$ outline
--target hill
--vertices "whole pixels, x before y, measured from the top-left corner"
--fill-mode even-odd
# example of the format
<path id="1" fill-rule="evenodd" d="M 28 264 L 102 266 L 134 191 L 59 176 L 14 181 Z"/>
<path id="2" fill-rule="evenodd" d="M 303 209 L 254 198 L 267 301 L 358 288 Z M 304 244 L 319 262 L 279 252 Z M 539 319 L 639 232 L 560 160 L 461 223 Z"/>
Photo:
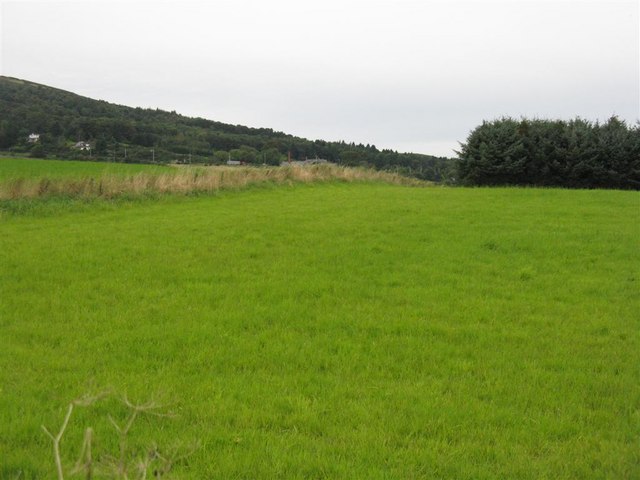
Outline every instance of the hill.
<path id="1" fill-rule="evenodd" d="M 270 129 L 227 124 L 202 118 L 193 118 L 157 109 L 133 108 L 93 99 L 55 88 L 15 78 L 0 76 L 0 149 L 16 154 L 38 157 L 52 156 L 62 158 L 127 161 L 144 163 L 161 162 L 224 163 L 229 158 L 247 163 L 278 164 L 290 155 L 292 159 L 301 160 L 318 157 L 346 166 L 370 166 L 378 169 L 400 171 L 426 180 L 441 181 L 446 179 L 453 162 L 447 158 L 377 149 L 374 145 L 353 144 L 340 141 L 310 140 Z M 79 142 L 88 142 L 92 149 L 83 150 L 75 146 Z M 33 133 L 40 135 L 37 141 L 30 141 L 28 136 Z"/>

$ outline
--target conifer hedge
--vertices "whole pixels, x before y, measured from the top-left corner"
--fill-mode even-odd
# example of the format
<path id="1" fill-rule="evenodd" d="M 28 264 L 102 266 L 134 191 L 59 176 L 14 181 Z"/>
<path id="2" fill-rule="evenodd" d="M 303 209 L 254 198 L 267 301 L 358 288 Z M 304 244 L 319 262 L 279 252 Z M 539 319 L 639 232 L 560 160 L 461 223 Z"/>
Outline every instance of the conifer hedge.
<path id="1" fill-rule="evenodd" d="M 555 186 L 575 188 L 593 188 L 640 189 L 640 124 L 631 127 L 616 117 L 612 117 L 605 123 L 592 122 L 577 118 L 569 121 L 553 120 L 504 118 L 493 121 L 486 121 L 472 131 L 458 153 L 457 182 L 464 185 L 504 185 Z"/>

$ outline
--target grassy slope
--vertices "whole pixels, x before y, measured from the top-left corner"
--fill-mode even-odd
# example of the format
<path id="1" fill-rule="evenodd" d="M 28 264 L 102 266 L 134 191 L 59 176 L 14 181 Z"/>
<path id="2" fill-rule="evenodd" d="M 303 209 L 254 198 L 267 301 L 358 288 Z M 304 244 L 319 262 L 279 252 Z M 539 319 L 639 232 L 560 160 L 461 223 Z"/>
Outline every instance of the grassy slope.
<path id="1" fill-rule="evenodd" d="M 182 198 L 44 218 L 6 218 L 0 226 L 0 432 L 1 477 L 52 478 L 50 447 L 39 425 L 59 426 L 67 401 L 93 388 L 110 385 L 136 399 L 161 398 L 180 414 L 177 418 L 145 420 L 135 427 L 135 441 L 200 440 L 202 447 L 179 472 L 181 478 L 429 478 L 637 478 L 640 474 L 638 438 L 640 432 L 638 254 L 638 194 L 634 192 L 515 189 L 414 189 L 391 186 L 334 184 L 230 193 L 214 198 Z M 63 445 L 70 461 L 79 448 L 82 424 L 93 424 L 104 444 L 111 432 L 103 420 L 111 405 L 77 413 Z"/>

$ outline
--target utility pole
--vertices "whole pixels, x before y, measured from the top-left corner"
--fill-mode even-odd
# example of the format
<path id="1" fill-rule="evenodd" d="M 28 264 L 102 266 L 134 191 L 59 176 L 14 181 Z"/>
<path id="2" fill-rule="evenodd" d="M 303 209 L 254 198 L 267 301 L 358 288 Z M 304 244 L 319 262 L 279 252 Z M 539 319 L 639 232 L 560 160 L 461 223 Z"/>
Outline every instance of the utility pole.
<path id="1" fill-rule="evenodd" d="M 155 153 L 154 149 L 151 149 L 152 153 L 152 163 L 155 163 Z"/>
<path id="2" fill-rule="evenodd" d="M 125 146 L 124 153 L 124 161 L 126 164 L 127 160 L 127 150 Z"/>

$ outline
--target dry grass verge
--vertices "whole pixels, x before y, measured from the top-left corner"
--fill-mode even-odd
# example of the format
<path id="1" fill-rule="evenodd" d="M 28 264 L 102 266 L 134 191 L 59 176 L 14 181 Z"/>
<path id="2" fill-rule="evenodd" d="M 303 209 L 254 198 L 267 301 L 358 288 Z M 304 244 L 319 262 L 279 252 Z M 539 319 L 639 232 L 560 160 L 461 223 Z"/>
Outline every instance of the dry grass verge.
<path id="1" fill-rule="evenodd" d="M 308 183 L 329 181 L 362 182 L 375 181 L 403 185 L 417 186 L 427 184 L 421 181 L 396 174 L 368 169 L 343 167 L 335 165 L 312 165 L 314 166 L 257 167 L 208 167 L 180 169 L 166 173 L 140 173 L 133 175 L 108 175 L 95 177 L 65 178 L 12 179 L 0 184 L 0 200 L 30 199 L 60 196 L 87 198 L 113 198 L 125 195 L 140 195 L 162 193 L 212 192 L 224 189 L 237 189 L 249 186 L 268 183 L 278 184 Z"/>

